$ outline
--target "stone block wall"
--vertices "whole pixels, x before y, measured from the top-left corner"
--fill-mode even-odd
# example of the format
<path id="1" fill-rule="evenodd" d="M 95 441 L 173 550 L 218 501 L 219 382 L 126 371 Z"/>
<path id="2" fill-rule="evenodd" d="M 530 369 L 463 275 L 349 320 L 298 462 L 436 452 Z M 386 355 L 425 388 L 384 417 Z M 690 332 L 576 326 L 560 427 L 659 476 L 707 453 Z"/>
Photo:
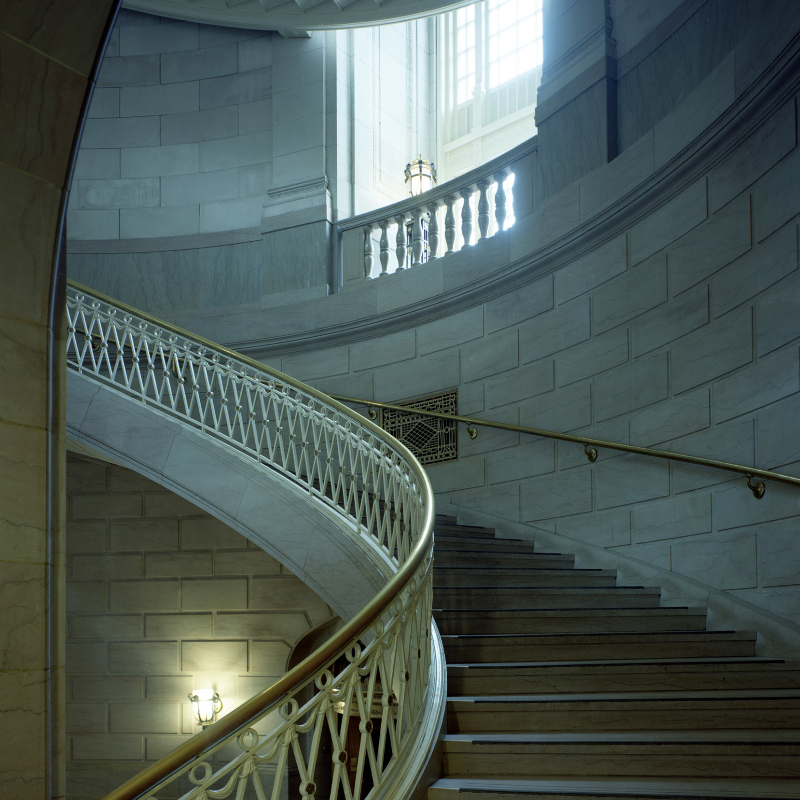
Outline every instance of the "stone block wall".
<path id="1" fill-rule="evenodd" d="M 67 727 L 68 797 L 81 799 L 101 797 L 150 761 L 160 758 L 199 731 L 187 695 L 192 689 L 212 687 L 221 695 L 225 714 L 284 674 L 293 647 L 308 632 L 332 618 L 331 609 L 304 584 L 270 556 L 237 533 L 183 499 L 127 469 L 70 455 L 67 470 L 68 500 L 67 545 Z"/>
<path id="2" fill-rule="evenodd" d="M 69 237 L 75 240 L 114 240 L 192 235 L 260 226 L 262 204 L 271 180 L 273 33 L 211 27 L 123 10 L 115 28 L 89 112 L 75 174 L 68 219 Z"/>
<path id="3" fill-rule="evenodd" d="M 798 265 L 800 150 L 797 145 L 798 96 L 789 96 L 725 156 L 650 213 L 636 218 L 622 231 L 566 263 L 501 296 L 412 328 L 315 352 L 268 356 L 271 364 L 326 391 L 390 402 L 458 387 L 460 413 L 492 420 L 683 452 L 800 475 L 800 271 Z M 597 463 L 589 464 L 580 446 L 484 428 L 473 441 L 460 429 L 460 460 L 428 469 L 439 500 L 591 544 L 686 578 L 698 592 L 719 592 L 777 615 L 787 631 L 800 632 L 800 491 L 771 482 L 763 499 L 754 499 L 743 476 L 601 450 Z M 510 230 L 511 251 L 539 229 L 551 239 L 596 202 L 589 188 L 602 182 L 613 192 L 617 176 L 634 174 L 639 147 L 653 155 L 653 139 L 648 137 L 618 159 L 552 199 L 554 211 L 541 206 Z M 408 273 L 374 281 L 341 297 L 343 318 L 373 286 L 407 292 L 440 267 L 427 265 Z M 491 258 L 504 234 L 470 248 L 469 263 Z M 541 219 L 547 213 L 556 224 L 545 229 Z M 454 265 L 465 255 L 442 259 Z"/>

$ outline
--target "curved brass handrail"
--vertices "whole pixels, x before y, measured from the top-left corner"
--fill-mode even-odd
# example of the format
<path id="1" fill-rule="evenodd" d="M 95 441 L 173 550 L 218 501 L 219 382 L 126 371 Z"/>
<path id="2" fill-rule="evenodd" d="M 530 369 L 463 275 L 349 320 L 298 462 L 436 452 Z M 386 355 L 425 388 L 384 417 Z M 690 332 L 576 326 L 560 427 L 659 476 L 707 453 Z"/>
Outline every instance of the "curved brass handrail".
<path id="1" fill-rule="evenodd" d="M 234 359 L 259 371 L 267 373 L 337 410 L 387 443 L 407 460 L 420 483 L 425 500 L 425 515 L 418 541 L 406 560 L 389 582 L 358 614 L 317 650 L 277 681 L 108 794 L 104 800 L 133 800 L 173 775 L 207 752 L 222 740 L 250 726 L 253 720 L 292 691 L 300 690 L 315 678 L 316 673 L 336 658 L 377 621 L 409 583 L 425 558 L 432 544 L 434 509 L 433 489 L 425 471 L 407 447 L 374 423 L 331 397 L 279 371 L 179 327 L 166 322 L 69 279 L 67 284 L 74 289 L 172 332 Z"/>
<path id="2" fill-rule="evenodd" d="M 447 414 L 403 406 L 338 395 L 329 395 L 335 399 L 342 402 L 366 406 L 373 420 L 376 416 L 375 408 L 382 408 L 461 422 L 467 425 L 470 438 L 477 437 L 477 426 L 489 427 L 575 443 L 584 445 L 584 450 L 589 461 L 593 462 L 597 459 L 598 449 L 609 449 L 696 465 L 738 473 L 747 477 L 747 484 L 757 500 L 765 495 L 766 487 L 762 480 L 769 480 L 800 487 L 800 478 L 766 470 L 713 459 L 634 445 L 630 445 L 586 437 L 456 415 Z M 753 483 L 754 478 L 762 479 Z"/>

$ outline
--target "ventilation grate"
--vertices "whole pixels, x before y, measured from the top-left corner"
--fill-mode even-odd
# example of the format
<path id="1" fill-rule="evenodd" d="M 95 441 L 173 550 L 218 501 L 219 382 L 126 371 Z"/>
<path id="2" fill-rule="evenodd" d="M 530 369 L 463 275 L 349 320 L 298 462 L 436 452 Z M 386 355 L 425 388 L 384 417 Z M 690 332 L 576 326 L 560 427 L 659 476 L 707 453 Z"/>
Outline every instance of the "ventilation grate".
<path id="1" fill-rule="evenodd" d="M 440 419 L 392 409 L 382 409 L 381 426 L 401 442 L 406 445 L 422 464 L 434 464 L 452 461 L 458 459 L 458 446 L 457 423 L 453 420 Z M 393 403 L 409 409 L 420 409 L 454 415 L 458 414 L 457 390 L 417 400 Z"/>

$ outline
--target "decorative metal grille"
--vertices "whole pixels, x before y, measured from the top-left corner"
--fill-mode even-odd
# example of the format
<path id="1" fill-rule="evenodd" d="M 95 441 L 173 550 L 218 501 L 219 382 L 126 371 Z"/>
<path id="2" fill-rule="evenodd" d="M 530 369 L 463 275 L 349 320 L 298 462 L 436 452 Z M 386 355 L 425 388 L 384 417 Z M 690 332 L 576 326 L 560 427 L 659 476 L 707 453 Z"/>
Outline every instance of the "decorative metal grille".
<path id="1" fill-rule="evenodd" d="M 457 423 L 453 420 L 440 419 L 392 409 L 382 409 L 381 424 L 383 428 L 408 447 L 422 464 L 432 464 L 452 461 L 458 459 L 458 446 Z M 412 401 L 393 403 L 411 409 L 420 409 L 454 415 L 458 415 L 458 405 L 457 390 L 448 392 Z"/>

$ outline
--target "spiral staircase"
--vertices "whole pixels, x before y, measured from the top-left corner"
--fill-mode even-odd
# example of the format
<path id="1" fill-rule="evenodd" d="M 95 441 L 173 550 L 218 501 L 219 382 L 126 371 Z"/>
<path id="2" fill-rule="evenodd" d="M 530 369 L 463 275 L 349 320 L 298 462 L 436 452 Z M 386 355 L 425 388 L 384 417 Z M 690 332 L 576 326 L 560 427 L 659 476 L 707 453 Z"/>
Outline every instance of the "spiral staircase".
<path id="1" fill-rule="evenodd" d="M 268 500 L 265 487 L 278 485 L 282 502 L 316 509 L 340 551 L 358 554 L 353 564 L 341 562 L 351 599 L 346 627 L 276 683 L 107 796 L 109 798 L 279 798 L 282 773 L 295 769 L 301 797 L 391 798 L 428 796 L 431 800 L 499 798 L 799 798 L 800 790 L 800 662 L 755 656 L 755 631 L 706 630 L 706 609 L 660 606 L 660 589 L 616 585 L 614 570 L 576 568 L 574 556 L 538 549 L 535 541 L 497 537 L 493 529 L 459 524 L 458 510 L 434 518 L 432 487 L 414 455 L 380 428 L 338 402 L 278 372 L 77 285 L 68 288 L 69 433 L 77 440 L 125 459 L 164 483 L 206 495 L 206 504 L 289 564 L 298 554 L 279 541 L 258 538 Z M 171 471 L 163 443 L 171 435 L 195 448 L 187 472 Z M 318 765 L 323 738 L 332 743 L 333 777 L 320 784 Z M 256 499 L 247 509 L 227 473 L 245 474 Z M 360 577 L 355 562 L 371 564 L 372 587 L 355 591 Z M 269 765 L 275 778 L 272 790 L 262 777 Z M 213 479 L 204 487 L 198 477 L 205 469 Z M 317 535 L 313 547 L 324 550 L 326 539 Z"/>

